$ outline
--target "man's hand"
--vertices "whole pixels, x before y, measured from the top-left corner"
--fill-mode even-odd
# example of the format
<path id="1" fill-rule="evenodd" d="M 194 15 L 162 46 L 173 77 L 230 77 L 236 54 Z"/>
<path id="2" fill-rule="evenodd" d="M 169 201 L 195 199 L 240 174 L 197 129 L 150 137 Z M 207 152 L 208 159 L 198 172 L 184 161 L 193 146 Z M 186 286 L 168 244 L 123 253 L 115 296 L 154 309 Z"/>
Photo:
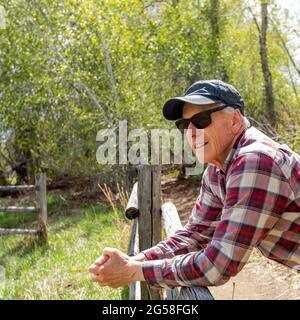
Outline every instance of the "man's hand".
<path id="1" fill-rule="evenodd" d="M 113 288 L 117 288 L 128 284 L 135 281 L 144 281 L 144 278 L 142 270 L 142 262 L 136 261 L 120 251 L 116 249 L 112 248 L 105 248 L 103 251 L 102 256 L 97 259 L 94 264 L 89 267 L 89 271 L 92 273 L 91 278 L 92 281 L 97 282 L 101 286 L 108 286 Z"/>

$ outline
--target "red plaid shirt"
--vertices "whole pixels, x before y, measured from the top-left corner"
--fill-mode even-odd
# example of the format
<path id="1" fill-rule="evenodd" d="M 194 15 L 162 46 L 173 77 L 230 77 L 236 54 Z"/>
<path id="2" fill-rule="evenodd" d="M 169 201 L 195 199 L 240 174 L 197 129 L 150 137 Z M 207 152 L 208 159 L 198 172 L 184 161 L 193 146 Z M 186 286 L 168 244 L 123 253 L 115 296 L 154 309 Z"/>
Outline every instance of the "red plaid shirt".
<path id="1" fill-rule="evenodd" d="M 217 169 L 214 165 L 209 164 L 203 175 L 200 193 L 188 222 L 183 229 L 176 232 L 174 236 L 143 252 L 149 261 L 143 262 L 143 272 L 146 282 L 152 286 L 170 289 L 179 286 L 213 286 L 222 285 L 239 272 L 247 262 L 253 248 L 257 247 L 264 256 L 290 267 L 300 271 L 300 157 L 292 151 L 285 145 L 278 144 L 255 128 L 251 127 L 243 132 L 237 140 L 221 169 Z"/>

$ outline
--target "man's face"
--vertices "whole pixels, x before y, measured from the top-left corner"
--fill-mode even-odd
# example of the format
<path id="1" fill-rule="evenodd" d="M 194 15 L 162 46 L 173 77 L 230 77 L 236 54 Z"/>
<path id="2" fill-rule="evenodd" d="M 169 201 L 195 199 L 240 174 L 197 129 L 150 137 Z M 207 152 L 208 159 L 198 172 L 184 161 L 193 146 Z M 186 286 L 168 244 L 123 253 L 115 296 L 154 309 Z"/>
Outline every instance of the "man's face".
<path id="1" fill-rule="evenodd" d="M 187 137 L 193 151 L 200 162 L 207 163 L 222 164 L 226 157 L 234 136 L 233 127 L 234 123 L 232 114 L 219 111 L 211 114 L 212 123 L 204 129 L 197 129 L 191 122 L 189 125 Z M 202 106 L 198 106 L 186 103 L 185 104 L 183 110 L 183 118 L 189 119 L 195 114 L 217 107 L 217 104 L 214 104 Z"/>

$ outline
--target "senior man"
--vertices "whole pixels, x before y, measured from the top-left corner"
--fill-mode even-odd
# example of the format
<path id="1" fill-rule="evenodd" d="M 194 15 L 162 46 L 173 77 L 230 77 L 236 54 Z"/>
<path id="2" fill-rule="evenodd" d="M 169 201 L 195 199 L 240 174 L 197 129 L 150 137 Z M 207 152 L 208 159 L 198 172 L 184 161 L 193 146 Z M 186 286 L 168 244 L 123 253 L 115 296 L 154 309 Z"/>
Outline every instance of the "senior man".
<path id="1" fill-rule="evenodd" d="M 171 289 L 177 286 L 215 286 L 222 285 L 239 272 L 246 263 L 254 247 L 258 248 L 264 256 L 296 270 L 300 271 L 300 157 L 285 145 L 280 145 L 255 128 L 250 126 L 244 115 L 244 103 L 239 93 L 233 86 L 218 80 L 208 80 L 195 82 L 183 96 L 170 99 L 164 104 L 163 113 L 166 119 L 174 121 L 180 130 L 190 129 L 189 142 L 197 157 L 204 152 L 203 161 L 208 165 L 203 175 L 200 193 L 187 224 L 173 236 L 142 252 L 134 257 L 130 257 L 116 249 L 106 248 L 89 270 L 92 274 L 92 280 L 103 286 L 117 287 L 125 285 L 133 281 L 145 281 L 153 287 Z M 195 138 L 201 134 L 203 143 L 197 143 Z"/>

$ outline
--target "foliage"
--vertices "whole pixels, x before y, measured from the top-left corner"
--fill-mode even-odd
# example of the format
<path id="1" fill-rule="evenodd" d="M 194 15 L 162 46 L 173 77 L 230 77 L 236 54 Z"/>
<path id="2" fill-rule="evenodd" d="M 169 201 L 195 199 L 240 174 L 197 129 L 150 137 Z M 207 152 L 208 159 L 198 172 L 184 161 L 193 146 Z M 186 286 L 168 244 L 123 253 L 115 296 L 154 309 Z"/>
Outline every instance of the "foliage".
<path id="1" fill-rule="evenodd" d="M 182 94 L 189 84 L 200 79 L 219 78 L 234 84 L 244 97 L 247 115 L 259 122 L 267 115 L 264 105 L 264 88 L 259 51 L 258 30 L 250 11 L 248 1 L 220 0 L 143 1 L 139 0 L 3 0 L 2 4 L 7 12 L 7 28 L 0 30 L 0 120 L 2 131 L 13 129 L 17 153 L 23 155 L 31 172 L 43 170 L 52 178 L 62 175 L 90 175 L 102 169 L 95 157 L 97 148 L 96 133 L 100 128 L 116 126 L 121 119 L 128 120 L 128 129 L 142 127 L 149 129 L 155 127 L 168 127 L 172 125 L 162 119 L 161 104 L 171 96 Z M 288 15 L 282 16 L 282 10 L 271 1 L 269 8 L 268 55 L 273 81 L 278 128 L 282 127 L 292 119 L 296 127 L 299 122 L 299 79 L 287 54 L 284 44 L 294 49 L 289 42 L 290 28 Z M 254 2 L 252 9 L 259 22 L 259 1 Z"/>

